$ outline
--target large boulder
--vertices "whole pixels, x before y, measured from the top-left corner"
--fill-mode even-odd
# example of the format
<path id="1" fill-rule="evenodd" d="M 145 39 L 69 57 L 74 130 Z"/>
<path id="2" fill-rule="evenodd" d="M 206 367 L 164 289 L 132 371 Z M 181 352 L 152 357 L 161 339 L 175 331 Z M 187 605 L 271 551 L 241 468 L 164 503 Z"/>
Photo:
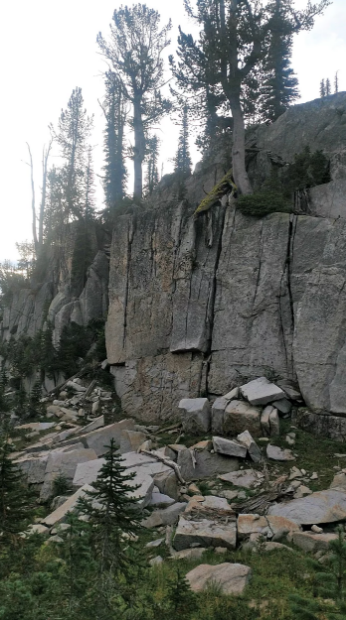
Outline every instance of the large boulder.
<path id="1" fill-rule="evenodd" d="M 237 435 L 247 430 L 254 436 L 261 436 L 261 410 L 253 406 L 246 402 L 237 400 L 234 400 L 229 403 L 224 412 L 223 429 L 223 433 L 226 435 Z"/>
<path id="2" fill-rule="evenodd" d="M 238 470 L 239 464 L 237 459 L 218 454 L 212 453 L 206 449 L 201 451 L 197 450 L 191 450 L 187 448 L 179 451 L 178 456 L 177 463 L 180 468 L 183 479 L 189 480 L 205 478 L 232 471 Z"/>
<path id="3" fill-rule="evenodd" d="M 122 454 L 130 451 L 133 449 L 128 434 L 123 431 L 135 431 L 135 423 L 133 419 L 125 419 L 121 421 L 96 430 L 81 436 L 80 439 L 90 448 L 94 449 L 97 455 L 98 456 L 102 456 L 107 452 L 111 439 L 114 439 L 119 448 L 119 450 Z M 141 440 L 141 444 L 144 441 L 145 437 Z"/>
<path id="4" fill-rule="evenodd" d="M 179 407 L 181 412 L 181 416 L 184 432 L 198 435 L 209 431 L 211 423 L 211 413 L 210 404 L 207 398 L 192 398 L 180 400 Z"/>
<path id="5" fill-rule="evenodd" d="M 53 488 L 53 483 L 57 476 L 62 475 L 69 481 L 73 481 L 78 464 L 87 462 L 98 459 L 94 449 L 84 449 L 72 450 L 65 452 L 55 451 L 50 454 L 48 460 L 43 484 L 40 495 L 42 500 L 47 500 L 51 495 Z"/>
<path id="6" fill-rule="evenodd" d="M 249 582 L 252 574 L 251 568 L 241 564 L 222 563 L 214 566 L 203 564 L 198 566 L 187 574 L 186 576 L 191 588 L 195 592 L 200 592 L 209 586 L 215 584 L 220 590 L 223 595 L 241 595 Z"/>
<path id="7" fill-rule="evenodd" d="M 327 534 L 323 533 L 303 532 L 294 532 L 292 536 L 292 542 L 301 549 L 306 552 L 310 552 L 315 553 L 319 551 L 327 552 L 331 541 L 337 540 L 338 536 L 332 533 Z"/>
<path id="8" fill-rule="evenodd" d="M 313 493 L 306 497 L 300 499 L 296 499 L 286 503 L 275 504 L 269 508 L 268 514 L 287 518 L 301 525 L 308 525 L 339 522 L 346 519 L 346 492 L 333 489 Z"/>
<path id="9" fill-rule="evenodd" d="M 272 383 L 264 377 L 257 378 L 259 379 L 251 381 L 245 385 L 241 386 L 240 391 L 243 397 L 253 405 L 265 405 L 274 401 L 277 401 L 286 397 L 285 392 L 279 387 Z"/>
<path id="10" fill-rule="evenodd" d="M 237 441 L 226 439 L 221 437 L 217 437 L 213 436 L 213 443 L 214 451 L 219 454 L 223 454 L 224 455 L 233 457 L 246 458 L 247 452 L 247 447 L 241 443 Z"/>
<path id="11" fill-rule="evenodd" d="M 218 522 L 217 520 L 203 519 L 196 521 L 186 519 L 182 516 L 179 520 L 178 526 L 175 533 L 173 545 L 176 550 L 180 550 L 185 549 L 197 544 L 203 547 L 225 547 L 229 549 L 235 549 L 237 536 L 236 521 L 225 523 Z"/>

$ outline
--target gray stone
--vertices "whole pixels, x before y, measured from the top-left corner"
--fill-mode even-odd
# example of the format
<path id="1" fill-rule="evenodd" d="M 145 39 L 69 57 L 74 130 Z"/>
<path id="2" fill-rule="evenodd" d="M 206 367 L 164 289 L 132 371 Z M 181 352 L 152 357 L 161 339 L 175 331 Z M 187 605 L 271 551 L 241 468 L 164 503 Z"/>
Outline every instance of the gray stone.
<path id="1" fill-rule="evenodd" d="M 177 560 L 197 560 L 201 558 L 203 554 L 207 549 L 206 548 L 196 547 L 197 548 L 188 549 L 184 549 L 180 551 L 176 552 L 172 555 L 172 559 Z"/>
<path id="2" fill-rule="evenodd" d="M 149 560 L 149 565 L 153 567 L 153 566 L 157 566 L 163 563 L 164 561 L 162 557 L 160 556 L 156 556 L 156 557 Z"/>
<path id="3" fill-rule="evenodd" d="M 213 520 L 205 519 L 201 519 L 197 521 L 188 520 L 181 516 L 179 521 L 174 538 L 173 547 L 179 551 L 190 547 L 194 544 L 198 544 L 203 547 L 225 547 L 229 549 L 235 549 L 236 545 L 236 538 L 237 534 L 235 521 L 225 524 Z"/>
<path id="4" fill-rule="evenodd" d="M 224 414 L 226 408 L 229 402 L 229 400 L 224 397 L 220 397 L 222 398 L 217 398 L 214 402 L 212 406 L 211 413 L 211 428 L 213 433 L 223 434 L 223 430 Z"/>
<path id="5" fill-rule="evenodd" d="M 179 409 L 181 410 L 182 422 L 184 431 L 191 434 L 201 434 L 210 430 L 211 422 L 211 415 L 210 404 L 207 398 L 196 398 L 192 399 L 184 399 L 179 402 Z"/>
<path id="6" fill-rule="evenodd" d="M 101 403 L 99 399 L 97 401 L 93 402 L 92 407 L 92 415 L 97 415 L 99 412 L 101 408 Z"/>
<path id="7" fill-rule="evenodd" d="M 264 405 L 285 398 L 285 394 L 282 389 L 269 381 L 265 377 L 261 377 L 250 382 L 245 385 L 241 386 L 240 391 L 243 397 L 247 399 L 252 405 Z"/>
<path id="8" fill-rule="evenodd" d="M 203 564 L 198 566 L 187 574 L 186 577 L 193 592 L 201 592 L 214 583 L 219 588 L 222 594 L 237 596 L 243 593 L 250 580 L 252 573 L 251 568 L 241 564 L 222 563 L 214 566 Z"/>
<path id="9" fill-rule="evenodd" d="M 245 469 L 235 472 L 228 473 L 218 476 L 221 480 L 232 483 L 233 485 L 251 489 L 256 486 L 259 481 L 263 481 L 264 476 L 255 470 L 249 469 Z"/>
<path id="10" fill-rule="evenodd" d="M 168 470 L 154 475 L 154 480 L 155 484 L 158 488 L 161 493 L 173 498 L 177 501 L 180 495 L 176 474 L 172 469 Z"/>
<path id="11" fill-rule="evenodd" d="M 78 392 L 85 392 L 86 390 L 87 389 L 83 386 L 79 384 L 74 381 L 68 381 L 65 386 L 65 387 L 75 391 Z"/>
<path id="12" fill-rule="evenodd" d="M 286 461 L 295 460 L 295 458 L 292 453 L 291 450 L 287 449 L 284 450 L 278 447 L 271 444 L 268 444 L 266 449 L 267 457 L 272 460 L 279 461 Z"/>
<path id="13" fill-rule="evenodd" d="M 57 451 L 52 452 L 49 456 L 47 463 L 43 485 L 40 494 L 41 499 L 45 500 L 49 498 L 52 492 L 54 479 L 59 475 L 64 475 L 69 481 L 73 480 L 78 464 L 88 462 L 97 458 L 95 451 L 91 449 L 83 449 L 81 450 L 72 450 L 67 452 Z"/>
<path id="14" fill-rule="evenodd" d="M 28 527 L 28 528 L 25 534 L 31 536 L 29 535 L 38 534 L 48 536 L 49 534 L 49 528 L 44 525 L 40 524 L 33 524 Z"/>
<path id="15" fill-rule="evenodd" d="M 346 493 L 342 491 L 333 489 L 313 493 L 310 495 L 301 499 L 296 499 L 286 503 L 276 504 L 270 507 L 268 513 L 270 515 L 283 516 L 302 525 L 307 525 L 328 523 L 332 523 L 346 519 Z"/>
<path id="16" fill-rule="evenodd" d="M 73 480 L 73 485 L 80 487 L 86 484 L 91 484 L 96 481 L 98 475 L 101 469 L 105 462 L 106 459 L 100 458 L 78 464 L 76 468 L 75 474 Z"/>
<path id="17" fill-rule="evenodd" d="M 213 446 L 216 453 L 222 454 L 233 457 L 246 458 L 247 452 L 247 447 L 238 441 L 230 440 L 221 437 L 217 437 L 213 436 Z"/>
<path id="18" fill-rule="evenodd" d="M 260 409 L 252 406 L 247 402 L 234 400 L 229 403 L 224 413 L 224 434 L 229 435 L 236 435 L 246 430 L 248 430 L 253 436 L 260 436 L 261 432 L 261 425 L 260 423 L 261 413 Z"/>
<path id="19" fill-rule="evenodd" d="M 146 544 L 145 547 L 150 549 L 153 548 L 157 548 L 157 547 L 161 546 L 161 544 L 165 542 L 165 540 L 164 538 L 160 538 Z"/>
<path id="20" fill-rule="evenodd" d="M 279 516 L 261 516 L 257 514 L 239 514 L 237 522 L 237 529 L 239 538 L 242 539 L 246 538 L 254 534 L 265 536 L 269 533 L 273 538 L 279 534 L 293 532 L 299 532 L 301 528 L 297 523 L 289 519 Z"/>
<path id="21" fill-rule="evenodd" d="M 146 519 L 142 523 L 143 526 L 148 529 L 165 525 L 171 525 L 175 524 L 178 519 L 179 515 L 184 511 L 187 505 L 187 502 L 180 502 L 172 505 L 165 509 L 155 511 Z"/>
<path id="22" fill-rule="evenodd" d="M 238 441 L 245 446 L 252 461 L 257 463 L 261 462 L 262 458 L 262 454 L 260 449 L 248 431 L 244 431 L 244 432 L 238 435 L 237 438 Z"/>
<path id="23" fill-rule="evenodd" d="M 224 394 L 223 398 L 228 401 L 234 400 L 238 400 L 240 391 L 239 387 L 235 387 L 229 392 L 225 395 Z"/>
<path id="24" fill-rule="evenodd" d="M 39 484 L 43 483 L 45 475 L 48 459 L 48 453 L 35 457 L 30 455 L 24 456 L 14 461 L 17 466 L 27 478 L 28 484 Z"/>
<path id="25" fill-rule="evenodd" d="M 159 492 L 158 490 L 156 493 L 154 489 L 150 502 L 149 503 L 149 504 L 154 506 L 156 505 L 167 504 L 171 505 L 169 504 L 175 503 L 175 499 L 172 498 L 166 495 Z"/>
<path id="26" fill-rule="evenodd" d="M 262 413 L 261 416 L 261 428 L 263 432 L 266 436 L 270 436 L 271 431 L 270 424 L 270 415 L 272 412 L 274 408 L 270 405 L 269 405 L 264 408 Z"/>
<path id="27" fill-rule="evenodd" d="M 269 417 L 270 429 L 270 436 L 275 437 L 280 435 L 280 421 L 277 409 L 273 409 L 270 413 Z"/>
<path id="28" fill-rule="evenodd" d="M 319 551 L 328 551 L 330 542 L 338 539 L 337 534 L 329 534 L 305 532 L 295 532 L 292 536 L 292 542 L 304 551 L 307 552 L 315 553 Z"/>
<path id="29" fill-rule="evenodd" d="M 276 401 L 273 401 L 272 406 L 276 408 L 277 410 L 283 414 L 288 414 L 290 413 L 292 408 L 292 404 L 288 399 L 284 398 L 284 399 Z"/>
<path id="30" fill-rule="evenodd" d="M 43 519 L 42 523 L 48 527 L 52 527 L 64 521 L 64 520 L 69 513 L 75 510 L 76 507 L 80 498 L 84 497 L 88 491 L 94 491 L 93 486 L 85 485 L 78 490 L 75 494 L 70 497 L 60 506 L 52 513 Z"/>
<path id="31" fill-rule="evenodd" d="M 130 452 L 132 448 L 129 438 L 123 431 L 130 431 L 134 430 L 135 423 L 133 419 L 125 419 L 121 421 L 91 432 L 81 436 L 81 439 L 86 442 L 87 446 L 95 450 L 97 456 L 101 456 L 106 453 L 111 440 L 113 438 L 119 447 L 120 453 Z"/>
<path id="32" fill-rule="evenodd" d="M 237 470 L 240 467 L 237 459 L 218 454 L 211 454 L 208 450 L 198 451 L 199 450 L 193 451 L 193 458 L 192 455 L 192 451 L 186 448 L 186 449 L 180 451 L 178 455 L 177 463 L 180 468 L 182 476 L 185 480 L 197 480 L 202 478 L 211 477 L 218 474 Z"/>

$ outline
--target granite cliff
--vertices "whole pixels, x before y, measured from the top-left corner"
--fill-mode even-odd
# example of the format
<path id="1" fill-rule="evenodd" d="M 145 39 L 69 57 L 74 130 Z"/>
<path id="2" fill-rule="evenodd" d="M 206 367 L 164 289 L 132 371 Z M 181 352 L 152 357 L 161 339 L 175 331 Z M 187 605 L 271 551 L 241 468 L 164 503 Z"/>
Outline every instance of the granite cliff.
<path id="1" fill-rule="evenodd" d="M 257 376 L 296 381 L 311 413 L 305 417 L 305 423 L 322 431 L 331 426 L 341 432 L 346 419 L 346 286 L 346 93 L 292 107 L 275 124 L 250 131 L 248 137 L 249 170 L 255 186 L 260 184 L 274 166 L 283 166 L 307 145 L 313 150 L 321 148 L 330 160 L 331 182 L 314 188 L 297 203 L 293 213 L 276 212 L 264 217 L 245 216 L 227 196 L 196 220 L 194 213 L 197 204 L 225 172 L 222 164 L 216 164 L 207 171 L 195 173 L 188 181 L 185 200 L 177 202 L 168 181 L 164 180 L 157 191 L 152 208 L 120 215 L 114 227 L 110 250 L 109 288 L 105 239 L 95 241 L 92 263 L 82 290 L 73 291 L 69 268 L 56 270 L 55 275 L 34 290 L 19 291 L 6 310 L 2 325 L 3 338 L 33 333 L 43 325 L 47 315 L 54 327 L 54 337 L 57 342 L 63 325 L 70 321 L 85 325 L 93 318 L 107 317 L 106 336 L 108 359 L 125 413 L 149 421 L 171 419 L 177 414 L 177 405 L 182 398 L 204 395 L 218 395 Z"/>

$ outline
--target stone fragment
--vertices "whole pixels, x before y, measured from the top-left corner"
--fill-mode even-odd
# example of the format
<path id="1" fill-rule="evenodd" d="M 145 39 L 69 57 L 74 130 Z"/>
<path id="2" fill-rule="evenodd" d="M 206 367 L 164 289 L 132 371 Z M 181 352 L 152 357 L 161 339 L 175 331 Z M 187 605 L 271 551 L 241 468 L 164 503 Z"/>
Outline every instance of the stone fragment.
<path id="1" fill-rule="evenodd" d="M 97 415 L 99 412 L 101 408 L 101 401 L 98 399 L 97 401 L 93 402 L 92 407 L 92 412 L 91 410 L 92 415 Z"/>
<path id="2" fill-rule="evenodd" d="M 224 474 L 217 476 L 223 481 L 232 483 L 233 485 L 250 489 L 254 487 L 256 483 L 263 480 L 264 476 L 258 472 L 252 469 L 246 469 L 235 472 Z"/>
<path id="3" fill-rule="evenodd" d="M 179 408 L 181 411 L 181 416 L 184 432 L 192 434 L 199 434 L 207 432 L 210 430 L 211 422 L 211 413 L 210 404 L 207 398 L 193 398 L 191 399 L 182 399 L 179 404 Z"/>
<path id="4" fill-rule="evenodd" d="M 199 559 L 201 558 L 203 554 L 207 549 L 202 547 L 195 547 L 197 548 L 188 549 L 184 549 L 180 551 L 176 552 L 172 555 L 172 559 L 177 560 L 194 560 Z"/>
<path id="5" fill-rule="evenodd" d="M 167 504 L 169 505 L 176 502 L 174 499 L 166 495 L 161 493 L 157 490 L 157 492 L 156 493 L 155 490 L 152 492 L 152 496 L 150 501 L 149 504 L 154 506 L 156 505 Z"/>
<path id="6" fill-rule="evenodd" d="M 237 498 L 238 494 L 238 491 L 220 490 L 222 491 L 218 491 L 218 495 L 221 497 L 223 497 L 230 501 L 231 501 L 236 498 Z"/>
<path id="7" fill-rule="evenodd" d="M 174 462 L 176 462 L 177 458 L 177 452 L 168 446 L 163 447 L 156 450 L 152 450 L 153 453 L 163 457 L 163 458 L 167 458 L 173 461 Z"/>
<path id="8" fill-rule="evenodd" d="M 142 525 L 148 529 L 165 525 L 173 525 L 177 520 L 180 514 L 186 509 L 187 503 L 185 502 L 179 502 L 181 503 L 176 503 L 166 509 L 154 511 L 149 517 L 142 522 Z"/>
<path id="9" fill-rule="evenodd" d="M 268 443 L 266 452 L 269 459 L 277 461 L 286 461 L 295 460 L 295 458 L 292 453 L 291 450 L 287 449 L 283 450 L 277 446 L 271 445 L 273 444 L 269 444 Z"/>
<path id="10" fill-rule="evenodd" d="M 186 508 L 185 513 L 187 514 L 194 510 L 202 510 L 206 508 L 218 511 L 233 513 L 233 511 L 226 498 L 214 496 L 208 496 L 204 497 L 194 496 L 189 502 Z"/>
<path id="11" fill-rule="evenodd" d="M 146 440 L 146 435 L 141 432 L 129 430 L 124 430 L 122 433 L 121 444 L 123 445 L 123 449 L 125 449 L 126 443 L 128 448 L 125 452 L 137 451 L 140 447 Z"/>
<path id="12" fill-rule="evenodd" d="M 294 479 L 302 477 L 302 472 L 295 466 L 293 466 L 290 471 L 289 481 L 290 480 L 294 480 Z"/>
<path id="13" fill-rule="evenodd" d="M 299 499 L 308 495 L 312 494 L 312 491 L 307 487 L 303 485 L 300 485 L 294 495 L 295 500 L 296 499 Z"/>
<path id="14" fill-rule="evenodd" d="M 58 535 L 65 531 L 69 530 L 71 527 L 71 525 L 67 523 L 60 523 L 55 527 L 51 529 L 51 534 L 54 535 Z"/>
<path id="15" fill-rule="evenodd" d="M 250 431 L 245 431 L 236 437 L 238 441 L 245 446 L 252 461 L 258 463 L 263 459 L 262 454 L 260 448 L 259 448 L 249 432 Z"/>
<path id="16" fill-rule="evenodd" d="M 232 390 L 222 397 L 223 398 L 228 401 L 229 401 L 240 398 L 239 397 L 239 393 L 240 393 L 239 387 L 236 387 L 232 389 Z"/>
<path id="17" fill-rule="evenodd" d="M 181 472 L 183 478 L 188 481 L 211 477 L 219 474 L 237 470 L 239 467 L 238 459 L 214 453 L 214 455 L 207 450 L 201 451 L 191 451 L 186 448 L 178 453 L 177 465 L 179 465 Z"/>
<path id="18" fill-rule="evenodd" d="M 271 412 L 269 416 L 270 430 L 270 436 L 272 437 L 279 436 L 280 434 L 280 421 L 277 409 L 276 408 L 271 411 Z"/>
<path id="19" fill-rule="evenodd" d="M 222 454 L 233 457 L 246 458 L 247 452 L 247 447 L 241 443 L 237 441 L 225 439 L 225 438 L 213 436 L 213 448 L 216 453 Z"/>
<path id="20" fill-rule="evenodd" d="M 119 447 L 119 451 L 123 454 L 132 450 L 128 435 L 124 435 L 124 431 L 130 431 L 134 430 L 135 423 L 133 419 L 125 419 L 121 421 L 107 426 L 83 435 L 81 437 L 88 447 L 94 449 L 98 457 L 101 456 L 107 452 L 111 439 L 113 439 Z"/>
<path id="21" fill-rule="evenodd" d="M 316 525 L 313 525 L 311 528 L 311 529 L 313 532 L 318 534 L 323 533 L 323 528 L 320 527 Z"/>
<path id="22" fill-rule="evenodd" d="M 270 426 L 270 415 L 274 408 L 270 405 L 269 405 L 264 408 L 262 413 L 261 416 L 261 426 L 262 430 L 265 435 L 269 436 L 271 431 Z"/>
<path id="23" fill-rule="evenodd" d="M 201 592 L 212 584 L 216 584 L 223 595 L 240 595 L 244 593 L 245 588 L 249 582 L 252 574 L 251 568 L 241 564 L 222 563 L 214 566 L 203 564 L 198 566 L 187 574 L 186 576 L 191 588 L 195 592 Z"/>
<path id="24" fill-rule="evenodd" d="M 216 547 L 214 550 L 216 554 L 223 554 L 227 553 L 227 548 L 221 547 Z"/>
<path id="25" fill-rule="evenodd" d="M 211 425 L 212 433 L 223 434 L 223 429 L 224 413 L 227 406 L 228 406 L 229 400 L 224 397 L 220 397 L 215 400 L 212 406 L 211 413 Z"/>
<path id="26" fill-rule="evenodd" d="M 34 525 L 30 525 L 25 533 L 27 535 L 39 534 L 41 535 L 48 536 L 49 534 L 49 528 L 42 524 L 32 524 Z"/>
<path id="27" fill-rule="evenodd" d="M 79 498 L 84 497 L 87 491 L 94 491 L 93 487 L 87 485 L 83 485 L 75 494 L 71 496 L 60 506 L 53 512 L 49 515 L 43 519 L 42 523 L 48 527 L 52 527 L 64 521 L 68 513 L 74 510 L 79 500 Z"/>
<path id="28" fill-rule="evenodd" d="M 157 487 L 161 493 L 173 498 L 177 501 L 180 494 L 176 475 L 174 471 L 171 469 L 154 475 L 154 482 Z"/>
<path id="29" fill-rule="evenodd" d="M 54 417 L 52 416 L 61 417 L 62 415 L 62 413 L 60 407 L 56 405 L 49 405 L 46 410 L 47 414 L 47 417 Z"/>
<path id="30" fill-rule="evenodd" d="M 268 552 L 280 550 L 288 551 L 292 553 L 294 550 L 286 545 L 276 542 L 270 541 L 266 541 L 261 549 L 265 550 L 263 551 Z"/>
<path id="31" fill-rule="evenodd" d="M 330 488 L 335 488 L 346 489 L 346 474 L 342 472 L 341 473 L 337 473 L 334 477 L 332 483 L 331 481 Z"/>
<path id="32" fill-rule="evenodd" d="M 240 391 L 243 397 L 249 401 L 253 405 L 265 405 L 274 401 L 283 399 L 286 396 L 283 390 L 263 377 L 261 377 L 240 387 Z"/>
<path id="33" fill-rule="evenodd" d="M 156 557 L 152 559 L 149 561 L 149 565 L 153 567 L 153 566 L 157 566 L 163 563 L 164 560 L 163 559 L 161 556 L 156 556 Z"/>
<path id="34" fill-rule="evenodd" d="M 285 415 L 289 414 L 292 408 L 292 404 L 291 403 L 288 399 L 284 398 L 283 399 L 275 401 L 272 402 L 272 406 L 276 408 L 279 412 Z"/>
<path id="35" fill-rule="evenodd" d="M 203 547 L 226 547 L 229 549 L 235 549 L 236 545 L 236 522 L 232 521 L 226 524 L 220 523 L 214 520 L 205 519 L 201 519 L 197 521 L 188 520 L 181 516 L 175 533 L 173 545 L 177 551 L 188 548 L 193 544 L 198 544 Z"/>
<path id="36" fill-rule="evenodd" d="M 77 392 L 85 392 L 86 390 L 86 388 L 84 386 L 80 385 L 74 381 L 68 381 L 65 386 L 65 387 Z"/>
<path id="37" fill-rule="evenodd" d="M 19 426 L 15 427 L 15 431 L 36 431 L 40 432 L 55 428 L 56 427 L 56 423 L 52 422 L 53 423 L 44 422 L 46 423 L 40 422 L 36 423 L 31 423 L 23 424 Z"/>
<path id="38" fill-rule="evenodd" d="M 296 499 L 286 503 L 275 504 L 269 508 L 268 515 L 283 516 L 294 521 L 299 524 L 306 525 L 332 523 L 346 519 L 346 492 L 336 489 L 331 489 L 323 491 L 315 492 L 308 496 L 301 499 Z"/>
<path id="39" fill-rule="evenodd" d="M 224 421 L 223 426 L 225 435 L 236 435 L 246 430 L 248 430 L 253 436 L 260 436 L 261 432 L 261 426 L 260 421 L 261 417 L 261 413 L 260 409 L 254 407 L 247 402 L 234 400 L 228 404 L 224 413 Z"/>
<path id="40" fill-rule="evenodd" d="M 269 532 L 272 538 L 280 532 L 283 536 L 282 532 L 286 533 L 300 531 L 300 526 L 295 522 L 283 517 L 275 516 L 262 516 L 255 514 L 239 514 L 237 522 L 238 535 L 240 540 L 253 534 L 263 535 L 265 532 L 265 536 Z"/>
<path id="41" fill-rule="evenodd" d="M 102 458 L 85 462 L 77 465 L 73 481 L 73 486 L 82 486 L 86 484 L 91 484 L 96 481 L 98 475 L 102 466 L 103 466 L 106 461 Z"/>
<path id="42" fill-rule="evenodd" d="M 41 499 L 46 500 L 49 498 L 52 492 L 54 479 L 59 475 L 64 475 L 68 481 L 73 481 L 78 464 L 98 459 L 97 458 L 95 451 L 91 449 L 83 449 L 79 450 L 72 450 L 67 452 L 57 451 L 52 452 L 49 456 L 47 463 L 43 485 L 40 494 Z"/>
<path id="43" fill-rule="evenodd" d="M 44 480 L 48 459 L 48 453 L 40 455 L 36 457 L 31 455 L 26 455 L 14 461 L 17 466 L 27 478 L 27 482 L 30 484 L 40 484 L 44 482 Z"/>
<path id="44" fill-rule="evenodd" d="M 145 547 L 150 549 L 152 548 L 156 548 L 160 546 L 165 540 L 164 538 L 160 538 L 146 544 Z"/>
<path id="45" fill-rule="evenodd" d="M 319 551 L 328 551 L 329 544 L 332 540 L 336 540 L 338 538 L 337 534 L 329 534 L 306 532 L 295 532 L 292 536 L 292 542 L 301 549 L 306 552 L 310 552 L 315 553 Z"/>

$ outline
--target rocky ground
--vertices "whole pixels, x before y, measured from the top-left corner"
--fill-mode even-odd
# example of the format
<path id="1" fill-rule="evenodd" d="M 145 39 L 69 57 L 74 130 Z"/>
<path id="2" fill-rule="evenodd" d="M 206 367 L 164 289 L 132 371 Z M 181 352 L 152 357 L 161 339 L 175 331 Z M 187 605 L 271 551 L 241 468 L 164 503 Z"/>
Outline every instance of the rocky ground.
<path id="1" fill-rule="evenodd" d="M 67 382 L 56 399 L 43 399 L 40 421 L 15 426 L 13 458 L 37 493 L 43 513 L 30 528 L 47 536 L 47 543 L 60 543 L 59 531 L 65 527 L 64 521 L 83 493 L 92 486 L 104 461 L 103 457 L 112 438 L 117 442 L 127 470 L 135 473 L 133 494 L 139 497 L 138 507 L 143 513 L 143 542 L 154 570 L 165 570 L 173 560 L 183 562 L 193 591 L 201 591 L 212 581 L 226 594 L 251 596 L 269 556 L 276 557 L 278 565 L 295 565 L 304 566 L 304 557 L 312 554 L 322 562 L 328 557 L 328 544 L 336 538 L 335 525 L 346 520 L 346 451 L 343 445 L 307 434 L 292 423 L 291 411 L 300 401 L 300 394 L 293 385 L 274 385 L 262 377 L 210 403 L 206 398 L 182 400 L 180 404 L 181 423 L 170 427 L 143 426 L 131 418 L 122 419 L 117 416 L 113 392 L 99 387 L 94 381 L 89 385 L 78 379 Z"/>

